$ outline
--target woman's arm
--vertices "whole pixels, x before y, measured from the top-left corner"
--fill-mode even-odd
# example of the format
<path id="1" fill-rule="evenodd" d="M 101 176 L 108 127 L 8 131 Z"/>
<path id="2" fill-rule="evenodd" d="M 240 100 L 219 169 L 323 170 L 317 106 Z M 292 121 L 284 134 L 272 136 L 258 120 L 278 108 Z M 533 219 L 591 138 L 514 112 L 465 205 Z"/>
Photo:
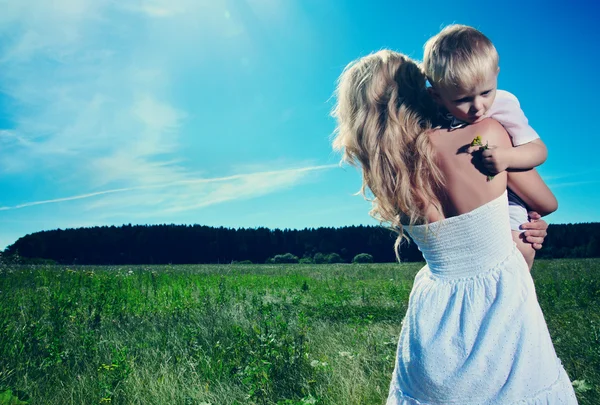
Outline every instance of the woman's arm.
<path id="1" fill-rule="evenodd" d="M 558 203 L 556 198 L 535 169 L 521 171 L 508 171 L 508 187 L 523 200 L 530 210 L 535 211 L 544 216 L 556 211 L 558 207 Z"/>

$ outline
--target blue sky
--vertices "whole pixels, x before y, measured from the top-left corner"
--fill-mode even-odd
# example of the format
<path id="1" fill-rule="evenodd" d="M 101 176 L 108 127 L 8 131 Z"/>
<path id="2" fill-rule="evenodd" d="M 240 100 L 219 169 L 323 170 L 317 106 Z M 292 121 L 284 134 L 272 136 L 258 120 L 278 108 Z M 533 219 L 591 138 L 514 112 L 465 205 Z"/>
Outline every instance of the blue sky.
<path id="1" fill-rule="evenodd" d="M 369 204 L 353 194 L 360 188 L 360 176 L 355 169 L 338 167 L 339 157 L 331 151 L 330 136 L 335 124 L 329 116 L 335 80 L 347 62 L 381 48 L 393 48 L 420 60 L 424 42 L 448 23 L 475 25 L 493 40 L 500 54 L 499 87 L 515 93 L 531 123 L 549 147 L 549 159 L 539 170 L 557 196 L 561 207 L 547 219 L 554 223 L 600 221 L 600 160 L 595 156 L 598 77 L 599 6 L 577 2 L 500 2 L 494 7 L 471 2 L 430 1 L 426 7 L 399 1 L 273 0 L 70 0 L 42 1 L 0 0 L 0 143 L 0 250 L 23 235 L 41 230 L 101 225 L 178 223 L 234 227 L 298 228 L 376 223 L 368 216 Z"/>

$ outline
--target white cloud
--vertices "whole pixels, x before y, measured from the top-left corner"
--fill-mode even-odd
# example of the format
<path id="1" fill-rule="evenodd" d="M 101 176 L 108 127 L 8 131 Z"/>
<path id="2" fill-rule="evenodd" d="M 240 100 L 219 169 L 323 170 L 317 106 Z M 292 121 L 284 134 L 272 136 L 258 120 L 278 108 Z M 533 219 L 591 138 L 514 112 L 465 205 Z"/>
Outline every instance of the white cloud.
<path id="1" fill-rule="evenodd" d="M 57 189 L 68 184 L 70 190 L 82 190 L 60 198 L 45 198 L 0 208 L 5 211 L 49 204 L 85 202 L 79 206 L 99 219 L 121 214 L 129 216 L 160 215 L 189 211 L 231 200 L 252 198 L 287 188 L 310 179 L 310 174 L 335 166 L 309 166 L 293 169 L 276 169 L 290 166 L 289 161 L 270 162 L 270 170 L 238 163 L 229 170 L 240 174 L 217 178 L 203 178 L 202 169 L 192 168 L 182 156 L 192 137 L 204 136 L 196 131 L 188 133 L 187 125 L 190 106 L 179 104 L 173 90 L 183 66 L 198 64 L 206 57 L 207 49 L 219 49 L 219 42 L 245 32 L 240 15 L 229 8 L 232 4 L 224 0 L 207 1 L 187 0 L 143 0 L 128 2 L 110 0 L 0 1 L 0 34 L 6 39 L 0 46 L 0 90 L 9 98 L 12 128 L 0 128 L 0 173 L 49 175 Z M 256 13 L 267 14 L 268 2 L 253 1 L 246 4 Z M 293 111 L 289 109 L 282 113 L 281 120 L 289 119 Z"/>
<path id="2" fill-rule="evenodd" d="M 1 63 L 9 62 L 22 62 L 42 55 L 53 58 L 75 51 L 86 37 L 86 28 L 91 20 L 97 22 L 101 19 L 104 9 L 111 4 L 111 0 L 69 0 L 35 1 L 5 0 L 0 3 L 1 12 L 0 17 L 0 32 L 5 32 L 8 38 L 13 40 L 0 59 Z"/>
<path id="3" fill-rule="evenodd" d="M 545 181 L 551 183 L 561 179 L 572 178 L 579 178 L 577 179 L 586 178 L 594 178 L 600 173 L 600 169 L 589 169 L 591 170 L 586 170 L 575 172 L 564 172 L 557 175 L 544 175 L 543 178 Z"/>
<path id="4" fill-rule="evenodd" d="M 563 182 L 550 184 L 550 188 L 552 189 L 568 187 L 579 186 L 584 185 L 595 184 L 600 183 L 600 180 L 594 179 L 589 180 L 576 181 L 568 182 Z"/>
<path id="5" fill-rule="evenodd" d="M 0 170 L 7 172 L 50 170 L 69 183 L 78 182 L 94 188 L 114 184 L 132 186 L 170 179 L 181 180 L 184 170 L 172 166 L 173 154 L 177 152 L 182 122 L 186 115 L 165 96 L 168 79 L 167 66 L 155 59 L 145 42 L 144 33 L 139 22 L 127 15 L 113 1 L 79 0 L 61 0 L 50 2 L 9 2 L 9 12 L 0 17 L 0 33 L 11 32 L 4 48 L 0 48 L 0 88 L 8 96 L 14 127 L 5 129 L 0 138 L 3 149 L 0 153 Z M 35 167 L 23 162 L 36 162 Z"/>
<path id="6" fill-rule="evenodd" d="M 144 212 L 143 215 L 156 215 L 193 210 L 222 202 L 238 199 L 247 199 L 256 197 L 293 186 L 303 181 L 308 181 L 310 174 L 338 167 L 337 165 L 322 165 L 251 173 L 246 173 L 214 178 L 192 178 L 159 184 L 152 184 L 127 188 L 112 189 L 60 198 L 24 203 L 9 207 L 0 207 L 0 211 L 14 210 L 38 205 L 51 204 L 109 196 L 87 204 L 87 210 L 95 211 L 101 209 L 108 213 L 104 217 L 111 217 L 115 211 L 131 208 L 135 210 L 126 215 L 140 215 L 140 208 L 157 207 L 154 212 Z"/>
<path id="7" fill-rule="evenodd" d="M 199 7 L 210 7 L 210 5 L 218 2 L 216 0 L 208 2 L 187 0 L 142 0 L 135 2 L 130 2 L 120 5 L 126 10 L 141 13 L 149 17 L 160 18 L 171 17 L 190 12 Z"/>

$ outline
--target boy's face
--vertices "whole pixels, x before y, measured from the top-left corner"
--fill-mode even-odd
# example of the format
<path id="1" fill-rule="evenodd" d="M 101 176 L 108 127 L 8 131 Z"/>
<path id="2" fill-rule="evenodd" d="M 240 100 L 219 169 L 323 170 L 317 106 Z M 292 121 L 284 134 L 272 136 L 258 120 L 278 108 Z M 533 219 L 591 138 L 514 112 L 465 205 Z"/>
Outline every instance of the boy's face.
<path id="1" fill-rule="evenodd" d="M 460 120 L 470 123 L 474 123 L 483 119 L 486 113 L 491 107 L 496 95 L 498 70 L 488 73 L 481 82 L 477 84 L 472 88 L 466 89 L 467 88 L 433 89 L 432 94 L 435 101 L 444 107 L 453 115 Z"/>

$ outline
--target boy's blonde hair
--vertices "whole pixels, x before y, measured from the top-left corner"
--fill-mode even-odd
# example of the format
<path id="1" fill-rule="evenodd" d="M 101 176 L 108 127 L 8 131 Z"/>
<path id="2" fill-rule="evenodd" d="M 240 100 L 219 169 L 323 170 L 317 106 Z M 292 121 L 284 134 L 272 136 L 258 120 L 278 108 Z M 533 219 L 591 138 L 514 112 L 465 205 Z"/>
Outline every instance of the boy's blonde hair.
<path id="1" fill-rule="evenodd" d="M 426 42 L 424 52 L 423 69 L 432 87 L 446 89 L 457 88 L 470 89 L 483 81 L 485 76 L 492 70 L 497 72 L 498 68 L 499 57 L 496 49 L 490 40 L 482 33 L 475 28 L 463 25 L 454 24 L 446 27 L 439 33 Z"/>
<path id="2" fill-rule="evenodd" d="M 332 113 L 338 123 L 333 141 L 333 149 L 342 152 L 343 160 L 362 169 L 363 180 L 361 190 L 363 196 L 372 202 L 371 215 L 399 233 L 395 246 L 396 255 L 399 260 L 399 245 L 403 237 L 402 224 L 427 223 L 425 214 L 428 204 L 432 204 L 440 211 L 437 195 L 443 183 L 442 175 L 435 162 L 433 150 L 428 134 L 432 129 L 431 117 L 435 108 L 425 86 L 426 79 L 418 64 L 403 54 L 388 50 L 382 50 L 352 62 L 345 68 L 339 79 L 335 94 L 337 102 Z M 367 198 L 365 193 L 368 188 L 374 196 L 374 200 Z"/>

